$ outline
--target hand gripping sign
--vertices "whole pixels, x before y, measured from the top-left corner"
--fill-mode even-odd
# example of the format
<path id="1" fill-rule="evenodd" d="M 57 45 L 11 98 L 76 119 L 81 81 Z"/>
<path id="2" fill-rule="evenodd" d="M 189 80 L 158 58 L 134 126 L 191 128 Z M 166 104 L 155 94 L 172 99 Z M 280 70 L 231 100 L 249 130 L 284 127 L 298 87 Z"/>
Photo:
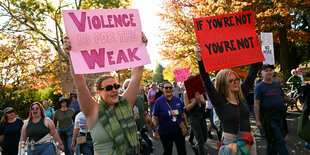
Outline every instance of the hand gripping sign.
<path id="1" fill-rule="evenodd" d="M 218 70 L 228 68 L 259 62 L 265 60 L 261 50 L 255 30 L 254 20 L 254 16 L 253 11 L 246 11 L 244 12 L 201 18 L 194 18 L 193 20 L 194 22 L 196 35 L 198 43 L 201 45 L 202 51 L 202 57 L 206 71 L 209 72 Z"/>
<path id="2" fill-rule="evenodd" d="M 145 46 L 142 42 L 142 30 L 138 10 L 130 9 L 102 9 L 98 10 L 64 10 L 63 13 L 64 22 L 67 34 L 69 36 L 72 47 L 70 54 L 75 73 L 78 74 L 82 74 L 104 72 L 129 68 L 149 64 L 150 60 Z"/>

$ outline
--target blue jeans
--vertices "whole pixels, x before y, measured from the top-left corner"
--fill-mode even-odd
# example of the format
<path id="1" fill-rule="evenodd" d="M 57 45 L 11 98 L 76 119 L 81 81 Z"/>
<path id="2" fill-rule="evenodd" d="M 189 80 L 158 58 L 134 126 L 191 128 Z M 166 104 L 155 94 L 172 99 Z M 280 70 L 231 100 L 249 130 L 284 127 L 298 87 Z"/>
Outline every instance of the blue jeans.
<path id="1" fill-rule="evenodd" d="M 279 113 L 272 115 L 270 118 L 270 127 L 273 137 L 274 138 L 276 142 L 274 147 L 271 147 L 268 143 L 267 146 L 266 154 L 269 155 L 275 155 L 278 153 L 281 155 L 289 155 L 289 153 L 286 147 L 284 137 L 285 136 L 282 130 L 283 126 L 283 120 L 280 115 L 280 113 Z"/>
<path id="2" fill-rule="evenodd" d="M 150 103 L 150 115 L 152 116 L 153 111 L 154 103 Z"/>
<path id="3" fill-rule="evenodd" d="M 31 150 L 31 146 L 28 146 L 27 154 L 30 155 L 54 155 L 55 149 L 53 144 L 51 143 L 42 143 L 44 144 L 36 145 L 34 146 L 34 150 Z"/>
<path id="4" fill-rule="evenodd" d="M 66 128 L 58 128 L 57 130 L 60 137 L 64 146 L 65 150 L 65 154 L 68 155 L 73 155 L 74 153 L 75 152 L 71 149 L 71 145 L 73 132 L 74 125 L 73 124 L 68 127 Z"/>
<path id="5" fill-rule="evenodd" d="M 94 150 L 91 134 L 89 133 L 87 134 L 86 143 L 84 144 L 79 145 L 80 150 L 80 154 L 81 153 L 85 155 L 92 155 L 94 154 Z M 78 137 L 86 135 L 83 133 L 79 133 Z"/>

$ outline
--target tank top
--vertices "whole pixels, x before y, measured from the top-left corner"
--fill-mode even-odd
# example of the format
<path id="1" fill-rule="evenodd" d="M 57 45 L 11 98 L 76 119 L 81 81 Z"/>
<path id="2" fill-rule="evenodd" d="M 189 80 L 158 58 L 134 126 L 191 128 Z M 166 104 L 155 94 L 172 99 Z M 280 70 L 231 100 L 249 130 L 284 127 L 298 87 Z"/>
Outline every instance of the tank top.
<path id="1" fill-rule="evenodd" d="M 44 121 L 45 118 L 41 118 L 39 122 L 35 123 L 31 122 L 33 121 L 31 120 L 30 119 L 26 128 L 26 136 L 29 137 L 29 141 L 34 140 L 36 142 L 37 142 L 45 136 L 50 132 L 50 129 L 49 128 L 45 126 Z"/>

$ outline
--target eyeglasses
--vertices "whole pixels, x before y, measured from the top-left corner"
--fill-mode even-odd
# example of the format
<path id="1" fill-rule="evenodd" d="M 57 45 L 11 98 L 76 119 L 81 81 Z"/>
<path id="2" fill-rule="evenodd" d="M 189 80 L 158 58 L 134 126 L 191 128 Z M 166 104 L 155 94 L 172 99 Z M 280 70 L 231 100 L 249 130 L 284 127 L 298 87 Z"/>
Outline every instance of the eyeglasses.
<path id="1" fill-rule="evenodd" d="M 172 89 L 172 87 L 164 87 L 164 89 Z"/>
<path id="2" fill-rule="evenodd" d="M 12 110 L 10 111 L 6 113 L 8 114 L 14 113 L 14 110 Z"/>
<path id="3" fill-rule="evenodd" d="M 116 83 L 115 84 L 106 86 L 106 87 L 98 89 L 98 90 L 102 90 L 111 91 L 113 88 L 118 89 L 119 89 L 121 85 Z"/>
<path id="4" fill-rule="evenodd" d="M 31 110 L 39 110 L 39 107 L 34 107 L 36 108 L 32 107 Z"/>
<path id="5" fill-rule="evenodd" d="M 240 81 L 240 79 L 238 78 L 234 79 L 232 79 L 227 82 L 231 83 L 235 82 L 233 83 L 239 83 Z"/>

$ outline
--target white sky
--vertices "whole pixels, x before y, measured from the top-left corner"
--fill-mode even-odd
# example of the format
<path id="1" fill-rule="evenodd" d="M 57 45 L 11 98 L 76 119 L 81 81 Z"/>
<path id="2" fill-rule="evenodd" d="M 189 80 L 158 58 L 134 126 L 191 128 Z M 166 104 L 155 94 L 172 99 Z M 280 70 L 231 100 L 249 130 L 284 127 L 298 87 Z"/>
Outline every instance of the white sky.
<path id="1" fill-rule="evenodd" d="M 151 64 L 144 66 L 147 68 L 151 69 L 155 71 L 156 66 L 156 62 L 160 63 L 165 67 L 168 63 L 168 61 L 165 61 L 165 62 L 161 60 L 161 56 L 158 53 L 160 46 L 158 45 L 160 42 L 160 37 L 157 35 L 161 32 L 159 26 L 163 26 L 165 23 L 161 21 L 159 16 L 157 15 L 161 9 L 162 4 L 163 0 L 133 0 L 132 7 L 132 9 L 137 9 L 139 10 L 140 18 L 142 26 L 142 29 L 148 39 L 148 42 L 147 49 L 151 59 Z"/>

